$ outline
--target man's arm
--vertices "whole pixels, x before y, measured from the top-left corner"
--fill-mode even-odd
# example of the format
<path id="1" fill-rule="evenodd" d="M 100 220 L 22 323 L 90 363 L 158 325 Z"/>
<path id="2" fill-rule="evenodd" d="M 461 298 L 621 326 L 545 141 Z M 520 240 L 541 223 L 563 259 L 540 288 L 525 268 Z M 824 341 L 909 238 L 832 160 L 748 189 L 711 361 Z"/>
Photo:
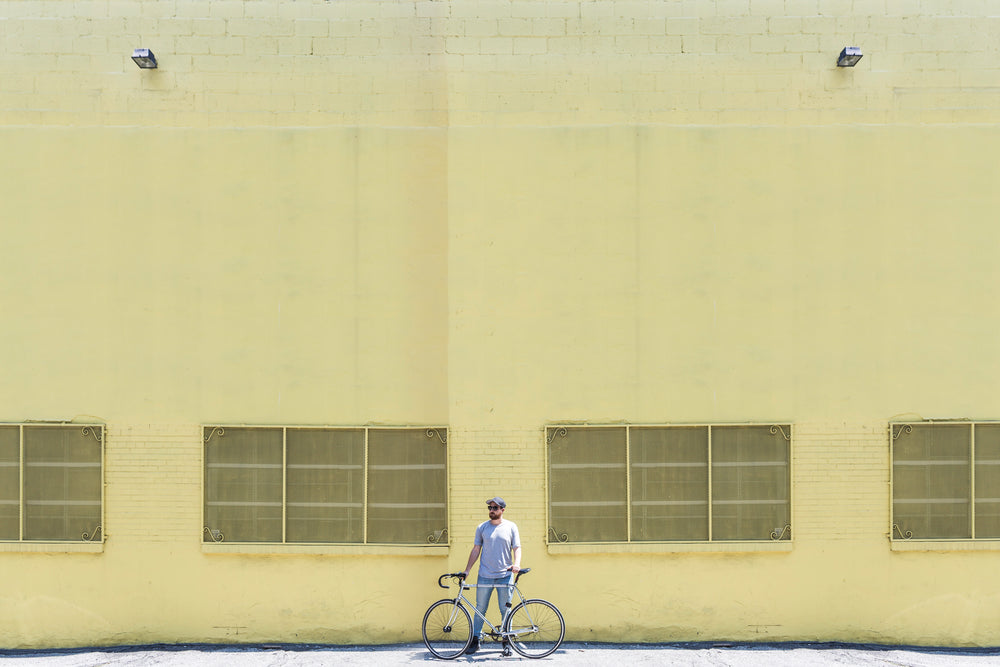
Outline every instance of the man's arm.
<path id="1" fill-rule="evenodd" d="M 467 577 L 469 573 L 479 556 L 483 545 L 475 545 L 471 550 L 468 562 L 464 572 Z"/>
<path id="2" fill-rule="evenodd" d="M 510 570 L 515 574 L 520 571 L 521 550 L 520 546 L 513 548 L 512 553 L 513 564 Z"/>

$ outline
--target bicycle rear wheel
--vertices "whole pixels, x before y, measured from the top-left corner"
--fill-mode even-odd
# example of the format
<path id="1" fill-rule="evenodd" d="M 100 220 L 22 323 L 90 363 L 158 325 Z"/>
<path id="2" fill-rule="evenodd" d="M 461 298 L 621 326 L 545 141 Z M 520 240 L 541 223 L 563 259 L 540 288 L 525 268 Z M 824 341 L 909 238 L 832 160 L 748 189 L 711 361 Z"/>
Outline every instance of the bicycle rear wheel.
<path id="1" fill-rule="evenodd" d="M 443 659 L 453 659 L 461 656 L 472 641 L 472 624 L 469 612 L 454 600 L 448 599 L 443 599 L 431 605 L 425 614 L 422 624 L 422 634 L 425 645 L 434 656 Z"/>
<path id="2" fill-rule="evenodd" d="M 559 648 L 565 636 L 565 625 L 562 615 L 554 605 L 542 599 L 530 599 L 516 606 L 505 621 L 504 631 L 512 634 L 510 640 L 512 648 L 523 656 L 530 658 L 539 658 L 547 656 Z"/>

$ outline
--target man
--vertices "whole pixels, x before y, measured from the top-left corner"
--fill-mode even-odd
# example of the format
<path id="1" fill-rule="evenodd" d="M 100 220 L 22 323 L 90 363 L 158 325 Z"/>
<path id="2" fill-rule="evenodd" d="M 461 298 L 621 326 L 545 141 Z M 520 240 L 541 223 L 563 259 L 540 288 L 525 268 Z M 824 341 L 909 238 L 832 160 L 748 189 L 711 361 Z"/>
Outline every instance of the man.
<path id="1" fill-rule="evenodd" d="M 508 586 L 520 570 L 521 547 L 517 525 L 503 518 L 506 505 L 502 498 L 495 497 L 487 501 L 489 519 L 476 528 L 474 544 L 463 576 L 467 577 L 476 560 L 481 560 L 477 580 L 476 606 L 481 614 L 485 615 L 489 604 L 490 598 L 495 586 L 501 617 L 506 612 L 511 592 Z M 483 623 L 482 617 L 475 615 L 473 621 L 473 640 L 466 653 L 475 653 L 479 648 Z M 504 641 L 505 654 L 508 649 Z"/>

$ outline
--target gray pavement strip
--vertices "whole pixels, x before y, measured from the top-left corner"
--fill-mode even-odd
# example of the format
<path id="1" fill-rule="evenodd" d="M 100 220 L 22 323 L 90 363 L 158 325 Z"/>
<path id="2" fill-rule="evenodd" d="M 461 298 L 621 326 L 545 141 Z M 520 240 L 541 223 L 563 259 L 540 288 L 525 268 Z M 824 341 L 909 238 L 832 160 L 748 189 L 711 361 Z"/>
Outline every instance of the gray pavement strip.
<path id="1" fill-rule="evenodd" d="M 976 648 L 924 647 L 829 643 L 791 643 L 769 644 L 744 643 L 622 644 L 566 642 L 555 654 L 538 662 L 550 664 L 592 666 L 674 665 L 684 667 L 821 667 L 829 666 L 936 667 L 1000 665 L 1000 647 Z M 0 663 L 4 667 L 128 667 L 173 666 L 304 667 L 334 664 L 368 666 L 449 663 L 434 658 L 421 643 L 391 645 L 356 645 L 350 646 L 286 644 L 224 645 L 189 644 L 33 650 L 0 649 Z M 502 657 L 498 645 L 485 642 L 482 650 L 474 655 L 460 657 L 451 664 L 531 662 L 519 656 Z"/>

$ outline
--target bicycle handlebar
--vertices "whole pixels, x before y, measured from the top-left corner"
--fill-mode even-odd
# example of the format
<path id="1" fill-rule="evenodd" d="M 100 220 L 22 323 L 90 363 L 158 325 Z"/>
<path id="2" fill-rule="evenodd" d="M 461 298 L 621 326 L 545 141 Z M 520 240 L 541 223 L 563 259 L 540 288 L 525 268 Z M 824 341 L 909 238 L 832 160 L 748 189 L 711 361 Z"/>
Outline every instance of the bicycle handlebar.
<path id="1" fill-rule="evenodd" d="M 460 572 L 456 573 L 447 573 L 440 576 L 438 580 L 438 586 L 447 590 L 449 586 L 443 583 L 444 579 L 449 577 L 458 579 L 460 581 L 464 580 L 466 576 L 464 572 Z M 515 578 L 515 585 L 522 574 L 526 574 L 531 571 L 529 567 L 520 569 Z"/>

